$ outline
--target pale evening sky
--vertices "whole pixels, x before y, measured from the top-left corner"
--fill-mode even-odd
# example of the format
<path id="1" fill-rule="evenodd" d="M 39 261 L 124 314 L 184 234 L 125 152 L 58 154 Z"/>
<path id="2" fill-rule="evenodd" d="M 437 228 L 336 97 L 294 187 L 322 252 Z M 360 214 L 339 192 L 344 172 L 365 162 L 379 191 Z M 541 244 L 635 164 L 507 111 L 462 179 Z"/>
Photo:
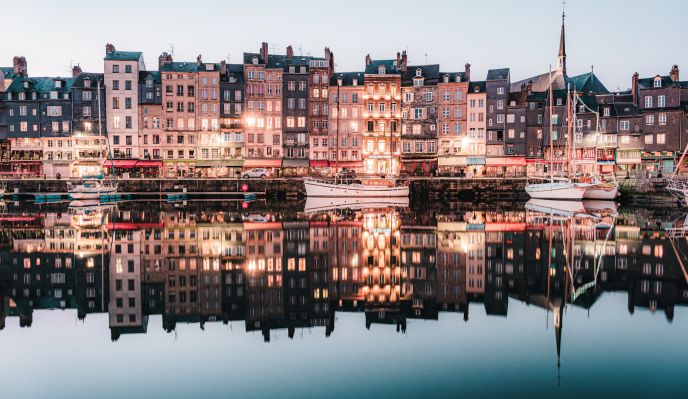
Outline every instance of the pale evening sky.
<path id="1" fill-rule="evenodd" d="M 510 67 L 512 82 L 546 71 L 549 64 L 555 64 L 559 41 L 561 5 L 560 0 L 404 1 L 348 0 L 344 1 L 270 0 L 233 1 L 123 0 L 112 2 L 77 0 L 22 0 L 1 24 L 4 38 L 0 50 L 0 66 L 11 66 L 13 55 L 26 55 L 30 76 L 68 75 L 71 63 L 79 63 L 84 71 L 101 72 L 105 43 L 112 42 L 118 50 L 143 51 L 148 69 L 157 69 L 157 56 L 174 45 L 175 61 L 192 61 L 201 53 L 205 61 L 219 61 L 228 57 L 234 63 L 241 62 L 242 52 L 257 52 L 262 41 L 268 41 L 281 55 L 291 43 L 296 53 L 322 56 L 324 47 L 329 46 L 334 53 L 338 72 L 363 70 L 365 54 L 370 53 L 375 58 L 394 58 L 397 51 L 407 49 L 410 64 L 429 63 L 440 63 L 442 71 L 462 71 L 466 62 L 472 63 L 472 80 L 483 80 L 489 68 Z M 668 73 L 672 64 L 680 64 L 682 80 L 688 80 L 688 53 L 686 49 L 688 2 L 681 0 L 567 0 L 567 51 L 569 76 L 588 72 L 592 63 L 598 75 L 610 90 L 629 88 L 632 73 L 638 71 L 642 77 Z"/>

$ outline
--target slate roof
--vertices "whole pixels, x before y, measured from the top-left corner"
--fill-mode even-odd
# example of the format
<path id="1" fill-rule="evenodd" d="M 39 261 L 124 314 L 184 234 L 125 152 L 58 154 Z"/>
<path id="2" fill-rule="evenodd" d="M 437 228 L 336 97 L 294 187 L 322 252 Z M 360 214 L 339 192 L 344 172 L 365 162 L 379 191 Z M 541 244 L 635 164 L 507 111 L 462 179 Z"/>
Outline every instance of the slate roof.
<path id="1" fill-rule="evenodd" d="M 544 92 L 549 90 L 549 72 L 548 72 L 512 83 L 510 87 L 510 91 L 520 91 L 522 84 L 527 84 L 532 81 L 532 92 Z M 566 88 L 567 77 L 564 75 L 556 71 L 552 71 L 552 86 L 554 90 Z"/>
<path id="2" fill-rule="evenodd" d="M 385 74 L 399 74 L 402 72 L 397 69 L 396 59 L 391 59 L 389 60 L 373 60 L 370 64 L 366 66 L 365 70 L 365 74 L 379 74 L 379 68 L 381 65 L 385 65 Z"/>
<path id="3" fill-rule="evenodd" d="M 581 102 L 588 108 L 594 112 L 597 110 L 597 104 L 596 97 L 593 95 L 581 95 L 583 96 L 578 96 L 578 101 Z M 585 112 L 591 112 L 587 110 L 586 110 Z"/>
<path id="4" fill-rule="evenodd" d="M 198 72 L 197 62 L 173 62 L 169 63 L 163 64 L 161 68 L 161 72 Z"/>
<path id="5" fill-rule="evenodd" d="M 594 73 L 590 72 L 585 74 L 575 76 L 568 78 L 573 90 L 574 89 L 583 93 L 608 94 L 609 92 L 607 89 Z"/>
<path id="6" fill-rule="evenodd" d="M 416 76 L 416 72 L 420 69 L 422 76 L 425 80 L 424 81 L 424 85 L 437 85 L 439 78 L 439 64 L 434 64 L 430 65 L 418 65 L 408 66 L 405 72 L 402 72 L 402 86 L 413 86 L 413 80 Z"/>
<path id="7" fill-rule="evenodd" d="M 469 89 L 468 94 L 475 93 L 476 93 L 476 89 L 477 87 L 479 93 L 485 93 L 486 87 L 486 82 L 484 81 L 471 81 L 469 85 Z"/>
<path id="8" fill-rule="evenodd" d="M 142 52 L 119 51 L 115 51 L 110 53 L 106 54 L 104 60 L 109 60 L 130 61 L 138 61 L 142 56 Z"/>
<path id="9" fill-rule="evenodd" d="M 501 68 L 497 69 L 490 69 L 487 74 L 486 80 L 488 81 L 497 80 L 508 80 L 510 75 L 510 69 L 508 68 Z"/>
<path id="10" fill-rule="evenodd" d="M 76 79 L 71 77 L 67 78 L 61 77 L 38 77 L 28 78 L 21 77 L 13 80 L 12 84 L 7 88 L 6 92 L 28 92 L 49 93 L 52 91 L 56 91 L 60 93 L 69 93 L 73 84 Z M 58 90 L 55 90 L 54 81 L 57 79 L 61 80 L 64 82 Z M 27 80 L 30 84 L 29 88 L 24 88 L 24 84 Z"/>
<path id="11" fill-rule="evenodd" d="M 638 107 L 634 104 L 630 102 L 619 102 L 610 104 L 600 105 L 600 107 L 610 107 L 610 117 L 631 117 L 640 115 Z"/>
<path id="12" fill-rule="evenodd" d="M 92 73 L 82 72 L 78 77 L 74 78 L 74 83 L 73 81 L 72 87 L 84 87 L 84 81 L 88 79 L 92 81 L 91 86 L 93 88 L 97 88 L 98 81 L 101 80 L 101 89 L 105 88 L 103 83 L 104 75 L 103 73 Z"/>
<path id="13" fill-rule="evenodd" d="M 341 76 L 342 80 L 342 86 L 353 86 L 353 79 L 357 78 L 357 86 L 363 86 L 364 82 L 364 72 L 340 72 L 334 74 L 331 78 L 330 83 L 333 87 L 338 85 L 338 80 Z"/>
<path id="14" fill-rule="evenodd" d="M 286 55 L 276 55 L 268 54 L 268 58 L 267 63 L 262 58 L 259 53 L 243 53 L 244 64 L 251 64 L 254 57 L 258 58 L 260 64 L 265 64 L 267 68 L 280 68 L 284 67 Z"/>
<path id="15" fill-rule="evenodd" d="M 144 84 L 149 76 L 153 77 L 154 84 L 160 84 L 161 82 L 161 73 L 158 71 L 140 71 L 139 74 L 138 81 L 140 84 Z"/>
<path id="16" fill-rule="evenodd" d="M 227 64 L 227 74 L 221 74 L 221 82 L 228 82 L 230 76 L 235 78 L 237 84 L 244 81 L 244 64 Z"/>
<path id="17" fill-rule="evenodd" d="M 449 82 L 456 82 L 455 78 L 458 74 L 459 75 L 461 79 L 459 80 L 462 82 L 466 81 L 465 76 L 465 72 L 440 72 L 439 75 L 440 81 L 438 82 L 442 83 L 445 75 L 449 75 Z"/>
<path id="18" fill-rule="evenodd" d="M 662 79 L 662 87 L 666 88 L 667 87 L 675 87 L 688 88 L 688 81 L 680 82 L 676 82 L 672 80 L 670 76 L 664 76 L 659 75 L 650 78 L 643 78 L 638 80 L 638 84 L 640 88 L 654 88 L 654 79 L 658 76 Z"/>
<path id="19" fill-rule="evenodd" d="M 0 71 L 5 79 L 10 79 L 14 78 L 14 68 L 12 67 L 0 67 Z"/>

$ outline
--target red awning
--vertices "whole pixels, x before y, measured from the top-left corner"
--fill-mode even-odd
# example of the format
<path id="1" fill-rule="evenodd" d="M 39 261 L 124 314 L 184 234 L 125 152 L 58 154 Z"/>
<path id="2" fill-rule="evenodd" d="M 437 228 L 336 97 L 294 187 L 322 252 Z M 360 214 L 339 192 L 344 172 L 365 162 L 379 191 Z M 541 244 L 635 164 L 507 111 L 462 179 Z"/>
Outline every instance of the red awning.
<path id="1" fill-rule="evenodd" d="M 311 160 L 310 163 L 310 167 L 325 167 L 329 166 L 329 161 L 325 160 Z"/>
<path id="2" fill-rule="evenodd" d="M 162 161 L 152 160 L 142 160 L 136 162 L 136 167 L 155 167 L 159 168 L 162 167 Z"/>
<path id="3" fill-rule="evenodd" d="M 362 161 L 339 161 L 337 162 L 336 163 L 337 167 L 350 167 L 348 168 L 355 167 L 362 167 L 363 164 Z M 330 162 L 330 166 L 335 166 L 335 162 Z"/>
<path id="4" fill-rule="evenodd" d="M 244 168 L 259 167 L 264 167 L 268 168 L 277 167 L 282 167 L 282 159 L 277 159 L 245 159 L 243 165 Z"/>
<path id="5" fill-rule="evenodd" d="M 115 230 L 135 230 L 151 228 L 162 228 L 164 224 L 160 223 L 123 223 L 117 222 L 115 223 L 107 223 L 105 226 L 108 231 Z"/>
<path id="6" fill-rule="evenodd" d="M 114 166 L 116 168 L 134 168 L 136 165 L 138 161 L 136 160 L 108 160 L 103 163 L 103 167 L 108 168 L 110 168 Z"/>

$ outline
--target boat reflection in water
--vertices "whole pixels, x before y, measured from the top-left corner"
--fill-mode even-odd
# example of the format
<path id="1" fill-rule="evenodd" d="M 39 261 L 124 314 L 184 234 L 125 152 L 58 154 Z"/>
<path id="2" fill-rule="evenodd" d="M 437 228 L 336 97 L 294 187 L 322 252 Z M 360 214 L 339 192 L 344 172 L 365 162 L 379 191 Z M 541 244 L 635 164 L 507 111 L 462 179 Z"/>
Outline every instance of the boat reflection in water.
<path id="1" fill-rule="evenodd" d="M 16 322 L 23 326 L 32 326 L 35 309 L 74 309 L 82 320 L 92 313 L 108 313 L 111 340 L 118 340 L 127 334 L 146 333 L 149 316 L 161 315 L 164 330 L 174 332 L 178 323 L 216 323 L 243 322 L 247 331 L 259 331 L 267 342 L 276 329 L 285 329 L 291 338 L 297 328 L 322 328 L 327 337 L 335 331 L 335 312 L 364 312 L 366 328 L 378 323 L 395 325 L 399 332 L 407 331 L 411 319 L 438 319 L 441 312 L 459 312 L 467 322 L 471 305 L 482 307 L 488 315 L 506 316 L 510 299 L 541 307 L 548 324 L 554 326 L 557 346 L 561 343 L 564 309 L 568 306 L 591 308 L 605 291 L 627 291 L 629 313 L 638 307 L 663 312 L 672 321 L 675 307 L 688 304 L 688 287 L 682 265 L 686 241 L 669 242 L 666 231 L 658 230 L 650 214 L 634 210 L 618 213 L 615 204 L 600 202 L 588 204 L 566 201 L 564 209 L 552 202 L 531 200 L 526 206 L 514 205 L 496 210 L 477 204 L 459 204 L 458 209 L 411 210 L 406 204 L 356 203 L 353 210 L 338 204 L 297 205 L 282 205 L 281 210 L 261 209 L 253 216 L 234 204 L 190 202 L 183 210 L 166 205 L 130 204 L 81 211 L 8 209 L 0 218 L 2 249 L 0 327 Z"/>

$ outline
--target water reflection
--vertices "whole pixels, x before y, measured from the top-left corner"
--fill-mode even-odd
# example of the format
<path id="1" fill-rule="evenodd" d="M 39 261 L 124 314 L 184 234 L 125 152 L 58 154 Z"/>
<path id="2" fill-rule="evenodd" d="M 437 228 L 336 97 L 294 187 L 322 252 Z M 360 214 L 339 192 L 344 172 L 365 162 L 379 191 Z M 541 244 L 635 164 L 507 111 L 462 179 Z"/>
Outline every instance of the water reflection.
<path id="1" fill-rule="evenodd" d="M 667 321 L 673 320 L 675 307 L 688 304 L 688 286 L 684 267 L 686 240 L 660 229 L 650 212 L 636 209 L 619 211 L 608 206 L 584 207 L 585 212 L 557 209 L 549 204 L 498 206 L 461 205 L 439 209 L 417 209 L 386 207 L 304 212 L 303 204 L 285 204 L 279 212 L 265 208 L 251 214 L 233 204 L 190 203 L 185 209 L 153 204 L 42 210 L 8 209 L 0 216 L 0 300 L 0 327 L 16 321 L 23 327 L 32 327 L 35 309 L 76 309 L 81 321 L 91 313 L 107 313 L 112 341 L 127 334 L 146 333 L 149 315 L 162 315 L 164 330 L 174 332 L 178 323 L 197 323 L 202 330 L 207 323 L 243 322 L 247 331 L 259 331 L 267 343 L 276 329 L 286 329 L 290 338 L 298 328 L 319 328 L 327 337 L 335 332 L 335 312 L 365 312 L 365 328 L 377 323 L 394 325 L 399 333 L 405 333 L 411 319 L 437 319 L 440 312 L 459 312 L 468 323 L 471 306 L 481 306 L 489 316 L 502 317 L 508 314 L 509 299 L 542 308 L 545 321 L 554 331 L 557 352 L 561 344 L 565 306 L 576 306 L 591 309 L 603 292 L 627 291 L 629 313 L 641 308 L 664 313 Z"/>

